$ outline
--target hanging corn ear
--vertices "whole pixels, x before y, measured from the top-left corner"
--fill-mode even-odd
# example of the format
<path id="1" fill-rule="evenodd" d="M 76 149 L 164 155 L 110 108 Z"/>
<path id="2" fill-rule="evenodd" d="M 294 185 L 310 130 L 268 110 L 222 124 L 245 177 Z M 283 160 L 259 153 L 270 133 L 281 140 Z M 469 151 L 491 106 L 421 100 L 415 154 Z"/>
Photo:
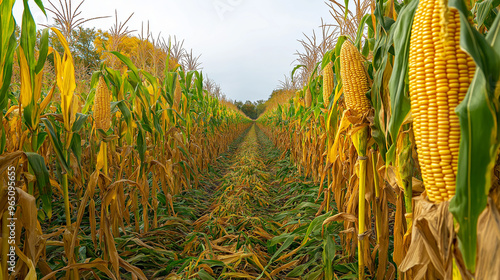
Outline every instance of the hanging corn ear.
<path id="1" fill-rule="evenodd" d="M 365 94 L 369 88 L 366 72 L 363 65 L 363 60 L 361 55 L 355 47 L 349 41 L 345 41 L 342 46 L 340 54 L 340 61 L 341 67 L 340 71 L 347 108 L 355 112 L 355 114 L 366 114 L 370 109 L 370 103 Z M 366 160 L 367 162 L 366 149 L 369 135 L 367 126 L 364 126 L 352 132 L 352 141 L 357 150 L 359 166 L 358 173 L 359 178 L 358 207 L 358 220 L 359 224 L 358 233 L 358 279 L 364 279 L 364 275 L 367 240 L 365 237 L 365 226 L 366 204 L 365 198 L 366 190 Z"/>
<path id="2" fill-rule="evenodd" d="M 309 88 L 307 88 L 305 96 L 305 104 L 308 109 L 311 106 L 312 102 L 312 96 L 311 92 Z"/>
<path id="3" fill-rule="evenodd" d="M 333 62 L 329 62 L 325 68 L 324 67 L 323 78 L 323 97 L 325 108 L 327 108 L 330 102 L 330 96 L 333 91 L 334 87 L 334 77 L 333 66 Z"/>
<path id="4" fill-rule="evenodd" d="M 105 131 L 109 129 L 111 125 L 111 113 L 110 96 L 110 92 L 104 80 L 103 76 L 100 76 L 98 85 L 96 91 L 95 99 L 94 104 L 94 116 L 96 127 L 97 129 L 101 129 Z"/>
<path id="5" fill-rule="evenodd" d="M 358 114 L 365 114 L 370 108 L 370 103 L 366 95 L 369 88 L 366 72 L 362 62 L 363 60 L 361 55 L 355 46 L 350 41 L 345 41 L 342 46 L 340 54 L 340 59 L 341 69 L 340 69 L 343 86 L 343 90 L 347 108 L 353 110 Z"/>
<path id="6" fill-rule="evenodd" d="M 174 94 L 174 107 L 177 111 L 179 108 L 182 95 L 181 87 L 180 82 L 177 78 L 176 80 L 176 84 Z"/>
<path id="7" fill-rule="evenodd" d="M 466 94 L 475 70 L 474 61 L 459 48 L 460 38 L 460 20 L 458 11 L 454 9 L 448 9 L 447 3 L 439 0 L 421 0 L 415 15 L 410 42 L 409 67 L 411 108 L 419 162 L 426 191 L 430 201 L 437 202 L 448 200 L 454 196 L 460 139 L 460 127 L 458 118 L 455 112 L 456 106 L 462 101 Z"/>

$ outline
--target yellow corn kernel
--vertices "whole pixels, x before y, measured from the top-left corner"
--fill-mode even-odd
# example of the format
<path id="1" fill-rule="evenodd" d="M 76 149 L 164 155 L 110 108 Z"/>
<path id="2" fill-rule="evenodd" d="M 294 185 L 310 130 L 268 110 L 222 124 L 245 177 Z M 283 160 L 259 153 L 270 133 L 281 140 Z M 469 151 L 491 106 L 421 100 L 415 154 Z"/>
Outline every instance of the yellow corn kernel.
<path id="1" fill-rule="evenodd" d="M 340 72 L 343 85 L 343 90 L 347 108 L 352 110 L 358 114 L 366 114 L 370 109 L 370 103 L 366 95 L 369 88 L 366 72 L 362 62 L 363 58 L 355 46 L 350 41 L 345 41 L 342 46 L 340 54 L 340 61 L 341 67 Z"/>
<path id="2" fill-rule="evenodd" d="M 100 76 L 94 100 L 94 117 L 96 128 L 106 131 L 110 128 L 111 124 L 111 108 L 110 99 L 111 95 L 109 90 L 103 77 L 104 76 Z"/>
<path id="3" fill-rule="evenodd" d="M 330 62 L 325 67 L 323 71 L 323 97 L 325 108 L 327 108 L 330 102 L 330 95 L 332 94 L 334 87 L 334 79 L 333 64 L 334 63 Z"/>
<path id="4" fill-rule="evenodd" d="M 456 177 L 460 137 L 460 127 L 458 118 L 454 111 L 456 107 L 464 98 L 475 70 L 475 66 L 469 56 L 461 50 L 459 45 L 460 35 L 460 19 L 457 9 L 449 8 L 446 0 L 421 0 L 415 14 L 410 41 L 409 72 L 410 83 L 409 87 L 415 139 L 423 180 L 429 199 L 434 202 L 449 200 L 455 192 Z"/>
<path id="5" fill-rule="evenodd" d="M 312 96 L 311 92 L 309 88 L 307 88 L 305 96 L 305 102 L 306 108 L 309 108 L 311 106 L 312 102 Z"/>

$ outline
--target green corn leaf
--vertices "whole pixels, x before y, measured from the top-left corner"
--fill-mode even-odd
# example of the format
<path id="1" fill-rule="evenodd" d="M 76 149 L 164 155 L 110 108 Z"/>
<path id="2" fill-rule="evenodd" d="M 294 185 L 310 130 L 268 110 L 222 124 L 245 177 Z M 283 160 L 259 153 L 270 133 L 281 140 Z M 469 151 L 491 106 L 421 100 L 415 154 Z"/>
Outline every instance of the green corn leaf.
<path id="1" fill-rule="evenodd" d="M 408 90 L 408 85 L 407 81 L 409 54 L 410 45 L 411 27 L 413 23 L 413 19 L 418 5 L 418 0 L 414 0 L 404 7 L 395 24 L 393 34 L 393 38 L 395 54 L 393 70 L 389 84 L 392 116 L 389 122 L 389 130 L 392 140 L 392 145 L 395 145 L 398 133 L 404 121 L 410 112 L 410 100 L 407 94 Z M 394 161 L 394 158 L 387 155 L 387 163 Z M 392 146 L 388 150 L 395 150 Z M 391 153 L 390 155 L 395 155 L 395 153 Z"/>
<path id="2" fill-rule="evenodd" d="M 321 279 L 319 278 L 320 276 L 323 272 L 323 270 L 321 269 L 317 269 L 319 270 L 314 270 L 311 272 L 306 276 L 306 280 L 314 280 Z"/>
<path id="3" fill-rule="evenodd" d="M 131 71 L 132 75 L 129 75 L 130 79 L 131 77 L 133 81 L 137 83 L 140 83 L 141 80 L 139 76 L 139 71 L 135 65 L 133 63 L 131 59 L 124 55 L 118 52 L 115 51 L 109 52 L 113 54 L 119 58 Z"/>
<path id="4" fill-rule="evenodd" d="M 70 172 L 69 162 L 67 162 L 64 156 L 63 151 L 63 145 L 61 141 L 61 137 L 56 132 L 52 123 L 49 119 L 45 118 L 41 119 L 45 126 L 51 142 L 52 146 L 54 149 L 59 162 L 66 172 Z"/>
<path id="5" fill-rule="evenodd" d="M 20 43 L 21 47 L 23 48 L 24 54 L 28 63 L 29 69 L 34 71 L 35 63 L 35 58 L 34 54 L 36 39 L 36 26 L 28 4 L 28 0 L 23 0 L 24 8 L 22 19 L 22 23 Z M 34 85 L 34 72 L 30 71 L 31 73 L 31 80 Z"/>
<path id="6" fill-rule="evenodd" d="M 36 184 L 38 188 L 40 197 L 42 201 L 42 207 L 48 218 L 50 219 L 52 215 L 52 206 L 51 202 L 52 198 L 52 191 L 49 178 L 49 174 L 45 164 L 44 158 L 40 155 L 36 153 L 26 152 L 26 155 L 29 163 L 35 174 L 37 179 Z"/>
<path id="7" fill-rule="evenodd" d="M 304 67 L 304 68 L 307 66 L 303 65 L 299 65 L 295 66 L 291 73 L 291 78 L 293 82 L 294 73 L 298 70 L 298 69 Z"/>
<path id="8" fill-rule="evenodd" d="M 389 32 L 390 29 L 394 21 L 393 19 L 385 16 L 385 12 L 384 8 L 385 8 L 384 2 L 386 2 L 383 0 L 377 0 L 376 8 L 375 9 L 374 14 L 377 20 L 377 21 L 385 31 L 385 32 Z"/>
<path id="9" fill-rule="evenodd" d="M 46 17 L 46 13 L 42 0 L 34 0 L 34 1 Z"/>
<path id="10" fill-rule="evenodd" d="M 84 114 L 87 114 L 93 105 L 95 97 L 96 91 L 95 89 L 92 89 L 89 93 L 86 100 L 85 104 L 82 110 L 83 115 Z"/>
<path id="11" fill-rule="evenodd" d="M 74 154 L 80 166 L 81 163 L 82 153 L 81 137 L 78 133 L 74 133 L 71 141 L 71 145 L 70 147 Z"/>
<path id="12" fill-rule="evenodd" d="M 128 126 L 130 126 L 132 123 L 132 115 L 129 108 L 128 107 L 124 100 L 122 100 L 117 102 L 116 101 L 116 106 L 118 107 L 122 114 L 124 119 Z"/>
<path id="13" fill-rule="evenodd" d="M 137 126 L 138 130 L 137 139 L 137 147 L 136 147 L 139 154 L 140 159 L 142 163 L 144 163 L 145 157 L 145 153 L 147 149 L 147 145 L 145 137 L 145 134 L 141 124 L 139 121 L 136 121 Z"/>
<path id="14" fill-rule="evenodd" d="M 313 264 L 311 263 L 315 261 L 315 259 L 313 259 L 307 263 L 296 266 L 294 269 L 287 274 L 287 277 L 299 277 L 304 274 L 304 272 Z M 334 279 L 333 277 L 331 278 L 327 278 L 330 276 L 334 276 L 332 275 L 327 275 L 329 274 L 325 272 L 325 278 L 323 279 Z M 328 268 L 325 267 L 325 270 L 328 271 Z"/>
<path id="15" fill-rule="evenodd" d="M 155 87 L 156 85 L 157 87 L 157 79 L 151 74 L 146 71 L 142 70 L 140 70 L 140 73 L 144 75 L 144 76 L 148 81 L 151 84 Z"/>
<path id="16" fill-rule="evenodd" d="M 36 142 L 37 144 L 35 148 L 35 151 L 38 151 L 42 145 L 48 135 L 46 132 L 40 131 L 42 132 L 38 132 L 37 138 L 37 142 Z"/>
<path id="17" fill-rule="evenodd" d="M 461 19 L 461 47 L 472 56 L 477 66 L 475 75 L 465 98 L 456 109 L 459 118 L 461 130 L 461 137 L 457 178 L 456 193 L 450 203 L 450 211 L 459 225 L 458 236 L 459 246 L 467 268 L 470 272 L 475 273 L 477 250 L 477 224 L 479 216 L 486 207 L 489 190 L 491 186 L 491 175 L 498 152 L 499 143 L 498 122 L 499 112 L 498 103 L 499 91 L 496 86 L 500 76 L 500 71 L 498 67 L 500 60 L 500 17 L 497 16 L 485 39 L 467 20 L 468 12 L 462 0 L 450 0 L 449 5 L 459 10 Z"/>
<path id="18" fill-rule="evenodd" d="M 325 275 L 325 279 L 333 279 L 334 272 L 333 271 L 333 263 L 336 253 L 336 249 L 335 244 L 333 240 L 333 236 L 329 235 L 327 235 L 323 242 L 323 249 L 322 256 L 324 265 Z"/>
<path id="19" fill-rule="evenodd" d="M 348 9 L 349 4 L 349 0 L 344 0 L 345 8 L 345 14 L 344 16 L 346 20 L 347 20 L 349 12 L 349 7 Z"/>
<path id="20" fill-rule="evenodd" d="M 73 132 L 77 132 L 81 130 L 86 122 L 88 115 L 83 114 L 79 113 L 76 114 L 76 119 L 73 125 L 72 130 Z"/>
<path id="21" fill-rule="evenodd" d="M 371 22 L 371 14 L 366 14 L 362 19 L 359 24 L 358 30 L 357 31 L 356 38 L 354 44 L 356 47 L 356 48 L 360 49 L 360 45 L 364 32 L 365 24 L 367 24 L 367 22 Z"/>
<path id="22" fill-rule="evenodd" d="M 264 275 L 267 269 L 278 256 L 285 250 L 292 245 L 294 240 L 294 236 L 292 235 L 285 240 L 283 245 L 274 253 L 269 262 L 264 269 L 264 270 L 259 276 L 256 280 L 261 279 Z"/>
<path id="23" fill-rule="evenodd" d="M 212 277 L 209 273 L 204 270 L 200 270 L 198 273 L 198 276 L 203 280 L 214 280 L 216 279 Z"/>
<path id="24" fill-rule="evenodd" d="M 189 90 L 191 86 L 194 73 L 196 72 L 193 71 L 189 71 L 186 75 L 185 79 L 185 83 L 184 83 L 187 90 Z"/>
<path id="25" fill-rule="evenodd" d="M 491 8 L 499 6 L 500 4 L 500 0 L 487 0 L 477 3 L 476 4 L 477 14 L 476 19 L 477 23 L 477 27 L 478 29 L 482 27 L 484 25 L 489 29 L 490 29 L 492 21 L 496 16 L 497 12 L 493 9 Z"/>
<path id="26" fill-rule="evenodd" d="M 0 111 L 6 107 L 8 99 L 7 97 L 12 75 L 12 71 L 14 52 L 17 47 L 17 43 L 15 35 L 15 28 L 16 24 L 12 12 L 12 10 L 15 0 L 3 0 L 0 5 L 0 11 L 1 15 L 0 20 L 0 69 L 3 73 L 3 81 L 0 82 Z"/>
<path id="27" fill-rule="evenodd" d="M 3 154 L 5 149 L 6 143 L 6 134 L 4 129 L 1 130 L 0 150 L 0 154 Z"/>
<path id="28" fill-rule="evenodd" d="M 37 64 L 35 68 L 35 72 L 36 74 L 41 73 L 39 72 L 43 70 L 48 53 L 49 47 L 49 29 L 47 28 L 42 31 L 42 33 L 40 41 L 40 45 L 39 56 Z"/>
<path id="29" fill-rule="evenodd" d="M 386 155 L 387 147 L 387 141 L 385 133 L 385 129 L 386 123 L 385 114 L 383 114 L 383 104 L 384 96 L 388 95 L 387 86 L 388 82 L 386 74 L 385 76 L 387 63 L 389 63 L 390 52 L 393 43 L 392 40 L 394 27 L 392 28 L 390 33 L 380 32 L 375 44 L 374 49 L 373 63 L 371 64 L 372 68 L 369 68 L 368 73 L 373 73 L 373 82 L 370 96 L 367 98 L 371 98 L 371 102 L 375 110 L 375 114 L 371 133 L 377 144 L 384 160 Z"/>
<path id="30" fill-rule="evenodd" d="M 195 73 L 196 77 L 195 81 L 195 85 L 197 89 L 198 96 L 198 100 L 201 101 L 202 101 L 204 97 L 203 92 L 203 74 L 200 72 L 196 71 Z"/>

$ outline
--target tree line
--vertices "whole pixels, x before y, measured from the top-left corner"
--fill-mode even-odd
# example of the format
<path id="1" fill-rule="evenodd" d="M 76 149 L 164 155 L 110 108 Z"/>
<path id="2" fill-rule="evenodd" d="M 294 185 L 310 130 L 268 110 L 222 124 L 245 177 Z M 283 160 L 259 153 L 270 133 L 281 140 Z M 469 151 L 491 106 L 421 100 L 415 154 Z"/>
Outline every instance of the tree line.
<path id="1" fill-rule="evenodd" d="M 263 100 L 259 100 L 254 102 L 248 100 L 244 103 L 241 101 L 235 101 L 234 103 L 238 109 L 242 111 L 245 115 L 252 119 L 256 119 L 264 112 L 266 107 L 265 102 L 267 101 Z"/>

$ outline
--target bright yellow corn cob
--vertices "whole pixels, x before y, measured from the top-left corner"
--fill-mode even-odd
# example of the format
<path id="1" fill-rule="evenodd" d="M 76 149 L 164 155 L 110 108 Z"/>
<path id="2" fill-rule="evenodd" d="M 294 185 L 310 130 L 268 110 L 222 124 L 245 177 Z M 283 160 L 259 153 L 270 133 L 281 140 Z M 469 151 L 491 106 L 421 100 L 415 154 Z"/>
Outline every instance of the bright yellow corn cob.
<path id="1" fill-rule="evenodd" d="M 100 76 L 98 84 L 96 91 L 94 102 L 94 118 L 97 129 L 102 129 L 106 131 L 110 128 L 111 124 L 111 117 L 110 92 L 103 77 L 104 76 Z"/>
<path id="2" fill-rule="evenodd" d="M 176 84 L 174 94 L 174 107 L 177 111 L 179 108 L 182 95 L 181 87 L 179 79 L 176 79 Z"/>
<path id="3" fill-rule="evenodd" d="M 334 80 L 333 63 L 331 62 L 330 61 L 324 69 L 323 76 L 323 97 L 325 108 L 329 106 L 330 100 L 329 98 L 333 91 L 334 87 Z"/>
<path id="4" fill-rule="evenodd" d="M 311 92 L 309 88 L 307 88 L 305 96 L 305 102 L 306 108 L 309 108 L 311 106 L 312 102 L 312 96 Z"/>
<path id="5" fill-rule="evenodd" d="M 370 110 L 370 103 L 366 95 L 369 88 L 368 82 L 365 69 L 363 65 L 363 58 L 355 46 L 350 41 L 345 41 L 342 46 L 340 54 L 340 58 L 341 70 L 340 68 L 344 96 L 347 108 L 352 110 L 359 114 L 364 114 Z"/>
<path id="6" fill-rule="evenodd" d="M 454 111 L 456 107 L 464 98 L 475 71 L 475 66 L 473 60 L 459 48 L 460 34 L 460 19 L 457 10 L 448 8 L 446 3 L 439 0 L 420 0 L 413 23 L 410 44 L 409 69 L 411 108 L 419 162 L 426 191 L 430 201 L 437 202 L 448 200 L 455 194 L 455 185 L 458 162 L 458 157 L 460 137 L 460 127 L 458 118 Z"/>

